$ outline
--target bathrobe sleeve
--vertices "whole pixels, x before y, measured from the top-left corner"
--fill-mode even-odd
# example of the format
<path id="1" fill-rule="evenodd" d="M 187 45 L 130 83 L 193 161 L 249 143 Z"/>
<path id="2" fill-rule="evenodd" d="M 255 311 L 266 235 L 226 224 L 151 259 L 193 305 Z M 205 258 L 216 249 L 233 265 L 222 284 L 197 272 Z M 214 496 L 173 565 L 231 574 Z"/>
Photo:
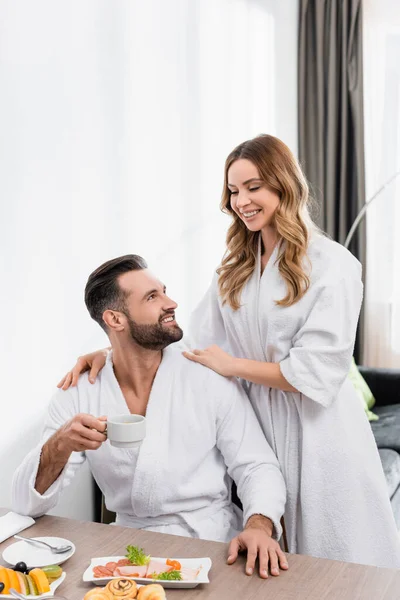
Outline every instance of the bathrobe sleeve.
<path id="1" fill-rule="evenodd" d="M 221 312 L 218 297 L 219 297 L 218 284 L 218 274 L 215 272 L 211 284 L 205 295 L 193 312 L 189 322 L 189 336 L 185 340 L 186 344 L 191 348 L 203 349 L 214 344 L 219 346 L 226 351 L 229 351 L 224 321 Z"/>
<path id="2" fill-rule="evenodd" d="M 265 438 L 249 400 L 242 388 L 236 379 L 221 379 L 219 389 L 217 427 L 217 445 L 222 454 L 230 476 L 236 483 L 239 497 L 243 505 L 243 519 L 244 525 L 253 514 L 260 514 L 270 518 L 274 526 L 274 538 L 279 539 L 282 533 L 280 520 L 284 512 L 286 497 L 286 489 L 283 477 L 276 457 Z"/>
<path id="3" fill-rule="evenodd" d="M 77 395 L 76 387 L 65 391 L 57 391 L 49 406 L 44 429 L 40 443 L 26 456 L 14 475 L 12 485 L 12 509 L 20 514 L 37 517 L 42 515 L 55 507 L 64 488 L 68 486 L 77 471 L 85 460 L 85 453 L 72 453 L 70 459 L 57 479 L 43 495 L 39 494 L 35 488 L 36 477 L 39 466 L 42 449 L 45 443 L 61 426 L 79 412 L 74 409 Z"/>
<path id="4" fill-rule="evenodd" d="M 301 393 L 325 407 L 330 405 L 335 399 L 349 372 L 354 347 L 356 331 L 362 301 L 363 289 L 361 278 L 361 268 L 358 263 L 357 268 L 349 269 L 342 277 L 322 287 L 315 293 L 315 300 L 305 321 L 293 339 L 293 345 L 287 358 L 280 362 L 281 371 L 286 380 Z"/>

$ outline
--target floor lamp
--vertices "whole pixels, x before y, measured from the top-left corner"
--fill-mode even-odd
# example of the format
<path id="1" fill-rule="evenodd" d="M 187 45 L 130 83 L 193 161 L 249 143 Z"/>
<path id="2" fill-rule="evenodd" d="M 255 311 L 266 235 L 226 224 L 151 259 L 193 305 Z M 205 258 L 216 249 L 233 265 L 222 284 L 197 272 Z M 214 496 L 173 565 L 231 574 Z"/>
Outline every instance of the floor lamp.
<path id="1" fill-rule="evenodd" d="M 354 221 L 345 240 L 344 245 L 345 248 L 348 249 L 351 241 L 359 225 L 362 221 L 369 207 L 373 202 L 390 183 L 400 174 L 400 169 L 393 174 L 393 175 L 382 187 L 378 189 L 376 193 L 367 201 L 359 212 Z"/>
<path id="2" fill-rule="evenodd" d="M 371 199 L 367 201 L 359 212 L 351 227 L 344 243 L 344 248 L 348 249 L 351 241 L 360 223 L 363 219 L 369 207 L 372 203 L 389 184 L 400 174 L 400 169 L 394 173 L 394 174 L 372 197 Z"/>

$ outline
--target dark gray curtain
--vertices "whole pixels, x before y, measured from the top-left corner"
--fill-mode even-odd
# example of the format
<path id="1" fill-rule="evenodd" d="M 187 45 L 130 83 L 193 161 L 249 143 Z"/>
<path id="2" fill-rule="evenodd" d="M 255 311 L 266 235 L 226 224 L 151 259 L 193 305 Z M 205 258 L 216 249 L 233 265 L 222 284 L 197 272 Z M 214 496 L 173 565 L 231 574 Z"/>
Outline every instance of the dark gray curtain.
<path id="1" fill-rule="evenodd" d="M 299 158 L 319 207 L 314 217 L 320 227 L 336 241 L 343 243 L 354 220 L 365 201 L 363 97 L 362 32 L 362 0 L 299 0 L 299 57 L 298 72 Z M 354 237 L 350 249 L 362 263 L 365 271 L 365 223 L 362 223 Z M 361 318 L 356 344 L 355 354 L 356 360 L 361 361 L 363 319 Z"/>

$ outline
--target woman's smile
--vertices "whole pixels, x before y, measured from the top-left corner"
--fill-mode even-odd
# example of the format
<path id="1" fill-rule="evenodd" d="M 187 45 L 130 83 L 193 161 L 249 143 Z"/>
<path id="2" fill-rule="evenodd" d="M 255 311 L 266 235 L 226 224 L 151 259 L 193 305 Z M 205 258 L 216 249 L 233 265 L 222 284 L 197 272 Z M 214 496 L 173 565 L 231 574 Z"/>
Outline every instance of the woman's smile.
<path id="1" fill-rule="evenodd" d="M 254 218 L 263 210 L 261 209 L 256 209 L 252 211 L 240 211 L 241 217 L 246 221 L 254 220 Z"/>

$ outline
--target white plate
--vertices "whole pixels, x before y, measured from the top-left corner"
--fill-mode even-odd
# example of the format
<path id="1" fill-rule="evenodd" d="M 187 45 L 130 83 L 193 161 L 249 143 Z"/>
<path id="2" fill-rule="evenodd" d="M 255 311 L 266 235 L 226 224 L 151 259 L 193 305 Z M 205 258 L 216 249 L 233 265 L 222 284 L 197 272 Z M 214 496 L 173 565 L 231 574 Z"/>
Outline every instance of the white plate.
<path id="1" fill-rule="evenodd" d="M 212 565 L 210 557 L 189 559 L 185 558 L 178 558 L 170 557 L 171 560 L 176 560 L 180 562 L 182 567 L 191 568 L 197 568 L 202 567 L 198 576 L 195 580 L 181 581 L 174 581 L 150 579 L 138 577 L 128 577 L 124 576 L 125 579 L 134 579 L 137 583 L 144 584 L 158 583 L 167 588 L 181 588 L 186 589 L 193 588 L 200 584 L 209 583 L 208 573 Z M 89 566 L 83 574 L 83 581 L 88 582 L 95 582 L 100 585 L 104 585 L 109 581 L 119 577 L 99 578 L 93 576 L 93 567 L 103 565 L 109 562 L 116 562 L 126 556 L 108 557 L 92 558 Z M 166 558 L 152 557 L 153 560 L 166 560 Z"/>
<path id="2" fill-rule="evenodd" d="M 48 598 L 54 596 L 55 591 L 64 580 L 66 578 L 66 574 L 64 571 L 61 576 L 50 584 L 50 591 L 40 595 L 28 595 L 25 597 L 31 599 Z M 1 598 L 14 600 L 16 599 L 12 596 L 8 594 L 1 594 Z"/>
<path id="3" fill-rule="evenodd" d="M 2 557 L 9 565 L 13 566 L 22 561 L 25 562 L 28 568 L 49 566 L 50 565 L 60 565 L 70 558 L 75 552 L 75 545 L 70 541 L 66 539 L 57 537 L 33 537 L 32 539 L 43 541 L 54 546 L 67 545 L 73 546 L 70 551 L 60 554 L 53 553 L 51 550 L 44 547 L 34 545 L 24 541 L 19 541 L 7 547 L 3 552 Z"/>

